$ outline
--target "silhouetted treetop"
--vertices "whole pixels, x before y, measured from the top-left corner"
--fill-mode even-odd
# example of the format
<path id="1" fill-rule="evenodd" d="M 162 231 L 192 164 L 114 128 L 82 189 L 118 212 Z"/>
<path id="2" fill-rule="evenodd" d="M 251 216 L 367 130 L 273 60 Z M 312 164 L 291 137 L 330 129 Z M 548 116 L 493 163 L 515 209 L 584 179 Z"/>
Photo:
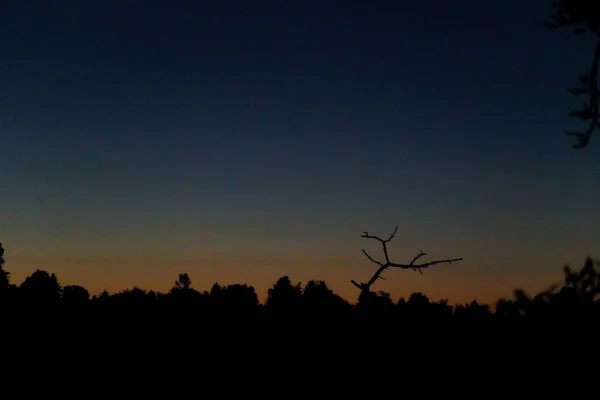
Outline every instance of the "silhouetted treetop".
<path id="1" fill-rule="evenodd" d="M 407 304 L 412 305 L 422 306 L 426 306 L 430 304 L 430 300 L 427 296 L 420 292 L 415 292 L 410 295 L 408 302 L 407 303 Z"/>
<path id="2" fill-rule="evenodd" d="M 22 284 L 18 287 L 19 293 L 21 298 L 28 302 L 39 304 L 54 304 L 60 301 L 62 293 L 62 289 L 57 277 L 54 273 L 50 274 L 48 272 L 41 270 L 37 270 L 26 278 Z"/>
<path id="3" fill-rule="evenodd" d="M 62 297 L 63 303 L 67 304 L 78 305 L 84 304 L 89 301 L 90 297 L 88 290 L 80 286 L 76 285 L 68 285 L 63 288 Z"/>
<path id="4" fill-rule="evenodd" d="M 274 307 L 280 307 L 299 306 L 302 301 L 302 290 L 300 282 L 294 286 L 291 282 L 288 276 L 283 276 L 277 281 L 273 287 L 268 290 L 268 297 L 266 303 L 267 306 Z"/>
<path id="5" fill-rule="evenodd" d="M 175 283 L 175 288 L 178 289 L 190 289 L 192 284 L 191 280 L 188 274 L 186 273 L 182 273 L 184 274 L 179 274 L 178 280 Z"/>
<path id="6" fill-rule="evenodd" d="M 564 267 L 565 281 L 563 288 L 571 288 L 584 299 L 584 301 L 593 302 L 600 294 L 600 262 L 596 261 L 589 257 L 586 260 L 582 269 L 578 271 L 574 271 L 568 266 Z"/>
<path id="7" fill-rule="evenodd" d="M 210 300 L 212 305 L 223 306 L 230 308 L 241 309 L 251 309 L 257 307 L 259 303 L 258 296 L 255 291 L 254 287 L 244 284 L 235 284 L 224 286 L 223 287 L 217 284 L 214 284 L 210 292 Z"/>
<path id="8" fill-rule="evenodd" d="M 330 289 L 329 289 L 324 281 L 310 280 L 304 288 L 302 296 L 303 304 L 313 306 L 345 306 L 350 305 L 344 299 L 337 295 Z"/>
<path id="9" fill-rule="evenodd" d="M 1 242 L 0 243 L 0 295 L 8 290 L 10 285 L 9 278 L 9 273 L 4 270 L 5 261 L 4 259 L 4 255 L 5 251 Z"/>
<path id="10" fill-rule="evenodd" d="M 137 287 L 133 287 L 132 289 L 126 289 L 118 293 L 113 296 L 113 302 L 118 304 L 137 305 L 145 305 L 150 304 L 154 301 L 147 291 L 141 288 Z"/>

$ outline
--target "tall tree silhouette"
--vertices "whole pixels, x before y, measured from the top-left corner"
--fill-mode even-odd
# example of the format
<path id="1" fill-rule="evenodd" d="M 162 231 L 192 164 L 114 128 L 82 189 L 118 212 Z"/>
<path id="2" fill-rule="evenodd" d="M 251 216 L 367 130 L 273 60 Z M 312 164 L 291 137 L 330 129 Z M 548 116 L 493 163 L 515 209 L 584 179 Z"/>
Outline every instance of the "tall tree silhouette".
<path id="1" fill-rule="evenodd" d="M 9 279 L 9 273 L 4 270 L 4 266 L 5 262 L 4 257 L 4 253 L 5 251 L 1 242 L 0 243 L 0 295 L 1 297 L 3 293 L 6 293 L 10 286 Z"/>
<path id="2" fill-rule="evenodd" d="M 363 249 L 362 251 L 368 259 L 379 266 L 379 267 L 369 281 L 365 283 L 358 283 L 352 279 L 351 282 L 364 293 L 369 293 L 372 285 L 379 279 L 384 279 L 381 275 L 387 268 L 411 269 L 422 273 L 422 269 L 442 263 L 450 263 L 464 260 L 461 258 L 438 260 L 428 262 L 420 264 L 415 264 L 419 259 L 428 254 L 422 251 L 414 257 L 410 263 L 406 264 L 401 264 L 393 262 L 389 259 L 387 245 L 394 237 L 397 231 L 398 227 L 397 225 L 394 230 L 388 238 L 389 239 L 383 239 L 377 236 L 374 236 L 365 231 L 361 237 L 379 241 L 382 245 L 384 258 L 384 262 L 377 261 L 373 258 Z"/>
<path id="3" fill-rule="evenodd" d="M 46 305 L 56 304 L 60 302 L 62 289 L 57 277 L 54 273 L 50 274 L 48 272 L 41 270 L 37 270 L 26 278 L 24 282 L 18 287 L 19 297 L 29 304 Z"/>
<path id="4" fill-rule="evenodd" d="M 294 286 L 291 282 L 288 276 L 283 276 L 277 281 L 273 287 L 268 290 L 268 296 L 266 304 L 268 306 L 279 308 L 280 307 L 300 306 L 302 299 L 302 290 L 300 282 Z"/>
<path id="5" fill-rule="evenodd" d="M 598 104 L 598 71 L 600 56 L 600 2 L 596 0 L 553 0 L 550 5 L 550 20 L 545 22 L 546 26 L 550 29 L 568 27 L 573 28 L 576 35 L 582 35 L 589 33 L 596 36 L 596 46 L 590 70 L 579 78 L 581 87 L 568 90 L 574 95 L 579 96 L 583 95 L 588 97 L 588 101 L 584 103 L 583 108 L 578 111 L 571 111 L 571 115 L 587 123 L 587 128 L 583 131 L 567 131 L 568 135 L 576 137 L 578 141 L 572 147 L 579 148 L 586 147 L 594 131 L 600 127 Z"/>

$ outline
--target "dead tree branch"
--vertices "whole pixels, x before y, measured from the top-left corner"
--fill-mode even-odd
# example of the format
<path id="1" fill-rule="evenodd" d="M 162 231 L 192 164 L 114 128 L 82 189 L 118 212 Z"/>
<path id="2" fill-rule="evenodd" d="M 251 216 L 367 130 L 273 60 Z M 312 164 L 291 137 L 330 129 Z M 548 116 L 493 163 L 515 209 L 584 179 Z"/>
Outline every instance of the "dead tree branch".
<path id="1" fill-rule="evenodd" d="M 370 292 L 370 287 L 379 279 L 384 279 L 381 275 L 386 269 L 390 268 L 411 269 L 415 271 L 419 271 L 422 275 L 422 269 L 438 264 L 456 262 L 464 259 L 460 258 L 438 260 L 427 262 L 420 264 L 415 264 L 419 259 L 428 254 L 421 250 L 420 253 L 415 256 L 409 264 L 400 264 L 392 262 L 389 257 L 387 245 L 395 236 L 397 232 L 398 226 L 397 226 L 387 239 L 383 239 L 377 236 L 371 235 L 367 232 L 364 232 L 361 237 L 369 239 L 373 239 L 379 241 L 382 245 L 384 258 L 385 262 L 377 261 L 372 257 L 363 249 L 362 251 L 369 260 L 379 266 L 379 267 L 369 281 L 365 283 L 358 283 L 351 279 L 352 284 L 364 292 Z"/>

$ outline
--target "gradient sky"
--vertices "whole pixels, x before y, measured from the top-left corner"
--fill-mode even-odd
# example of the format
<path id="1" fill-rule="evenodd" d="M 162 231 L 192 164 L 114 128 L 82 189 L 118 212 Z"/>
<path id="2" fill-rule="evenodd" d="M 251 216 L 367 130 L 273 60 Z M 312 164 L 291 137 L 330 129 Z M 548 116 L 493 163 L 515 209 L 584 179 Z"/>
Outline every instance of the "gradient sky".
<path id="1" fill-rule="evenodd" d="M 493 302 L 518 287 L 535 292 L 559 280 L 565 263 L 580 267 L 588 254 L 600 257 L 600 137 L 593 138 L 586 150 L 574 150 L 562 131 L 579 125 L 567 112 L 581 103 L 566 92 L 590 66 L 594 43 L 565 31 L 547 31 L 542 24 L 549 2 L 540 0 L 309 1 L 48 1 L 4 0 L 0 9 L 0 188 L 0 239 L 6 249 L 6 268 L 16 284 L 38 268 L 57 273 L 62 284 L 81 284 L 93 292 L 138 286 L 166 291 L 181 272 L 189 272 L 196 289 L 209 289 L 214 282 L 254 284 L 261 298 L 278 277 L 288 274 L 294 282 L 322 278 L 337 293 L 354 302 L 358 294 L 349 279 L 366 281 L 375 268 L 360 252 L 363 247 L 379 257 L 379 247 L 359 237 L 363 231 L 385 236 L 398 224 L 398 234 L 390 246 L 392 259 L 406 263 L 422 248 L 433 258 L 464 257 L 464 262 L 436 267 L 421 274 L 393 269 L 373 289 L 390 291 L 395 299 L 421 290 L 433 299 L 448 298 L 453 303 L 476 299 Z"/>

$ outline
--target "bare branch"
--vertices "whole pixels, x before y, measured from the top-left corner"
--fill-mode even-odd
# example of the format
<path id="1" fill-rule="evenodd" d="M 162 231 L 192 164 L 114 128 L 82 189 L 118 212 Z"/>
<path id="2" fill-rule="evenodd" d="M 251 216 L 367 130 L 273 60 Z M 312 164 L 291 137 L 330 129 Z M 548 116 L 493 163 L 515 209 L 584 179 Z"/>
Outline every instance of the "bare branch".
<path id="1" fill-rule="evenodd" d="M 413 258 L 413 259 L 410 264 L 411 265 L 413 265 L 415 261 L 416 261 L 421 257 L 426 255 L 427 254 L 422 251 L 424 250 L 421 250 L 421 252 Z"/>
<path id="2" fill-rule="evenodd" d="M 382 266 L 384 265 L 380 262 L 375 260 L 364 250 L 362 250 L 364 254 L 365 254 L 367 258 L 374 263 L 378 264 L 378 265 Z"/>
<path id="3" fill-rule="evenodd" d="M 363 249 L 362 251 L 369 260 L 379 266 L 379 267 L 371 278 L 367 283 L 358 283 L 351 279 L 352 284 L 364 292 L 369 292 L 372 285 L 379 279 L 385 280 L 381 275 L 386 269 L 390 268 L 411 269 L 422 274 L 422 269 L 439 264 L 456 262 L 464 260 L 461 258 L 446 259 L 440 260 L 436 260 L 419 264 L 415 264 L 420 258 L 428 254 L 422 251 L 415 256 L 409 264 L 400 264 L 390 261 L 387 249 L 387 245 L 395 236 L 397 232 L 398 225 L 387 239 L 383 239 L 377 236 L 371 235 L 365 231 L 361 237 L 379 241 L 382 245 L 385 261 L 384 263 L 376 260 L 372 257 Z"/>
<path id="4" fill-rule="evenodd" d="M 359 285 L 356 281 L 352 280 L 351 279 L 351 283 L 361 290 L 362 290 L 362 287 L 360 283 Z"/>
<path id="5" fill-rule="evenodd" d="M 387 250 L 387 243 L 391 241 L 396 235 L 398 228 L 397 224 L 394 230 L 387 239 L 383 239 L 377 236 L 369 235 L 369 233 L 365 231 L 361 237 L 370 239 L 374 239 L 378 241 L 382 244 L 385 259 L 385 263 L 390 263 L 390 262 Z M 373 262 L 381 266 L 385 265 L 380 262 L 376 261 L 371 257 L 363 249 L 363 253 Z"/>

